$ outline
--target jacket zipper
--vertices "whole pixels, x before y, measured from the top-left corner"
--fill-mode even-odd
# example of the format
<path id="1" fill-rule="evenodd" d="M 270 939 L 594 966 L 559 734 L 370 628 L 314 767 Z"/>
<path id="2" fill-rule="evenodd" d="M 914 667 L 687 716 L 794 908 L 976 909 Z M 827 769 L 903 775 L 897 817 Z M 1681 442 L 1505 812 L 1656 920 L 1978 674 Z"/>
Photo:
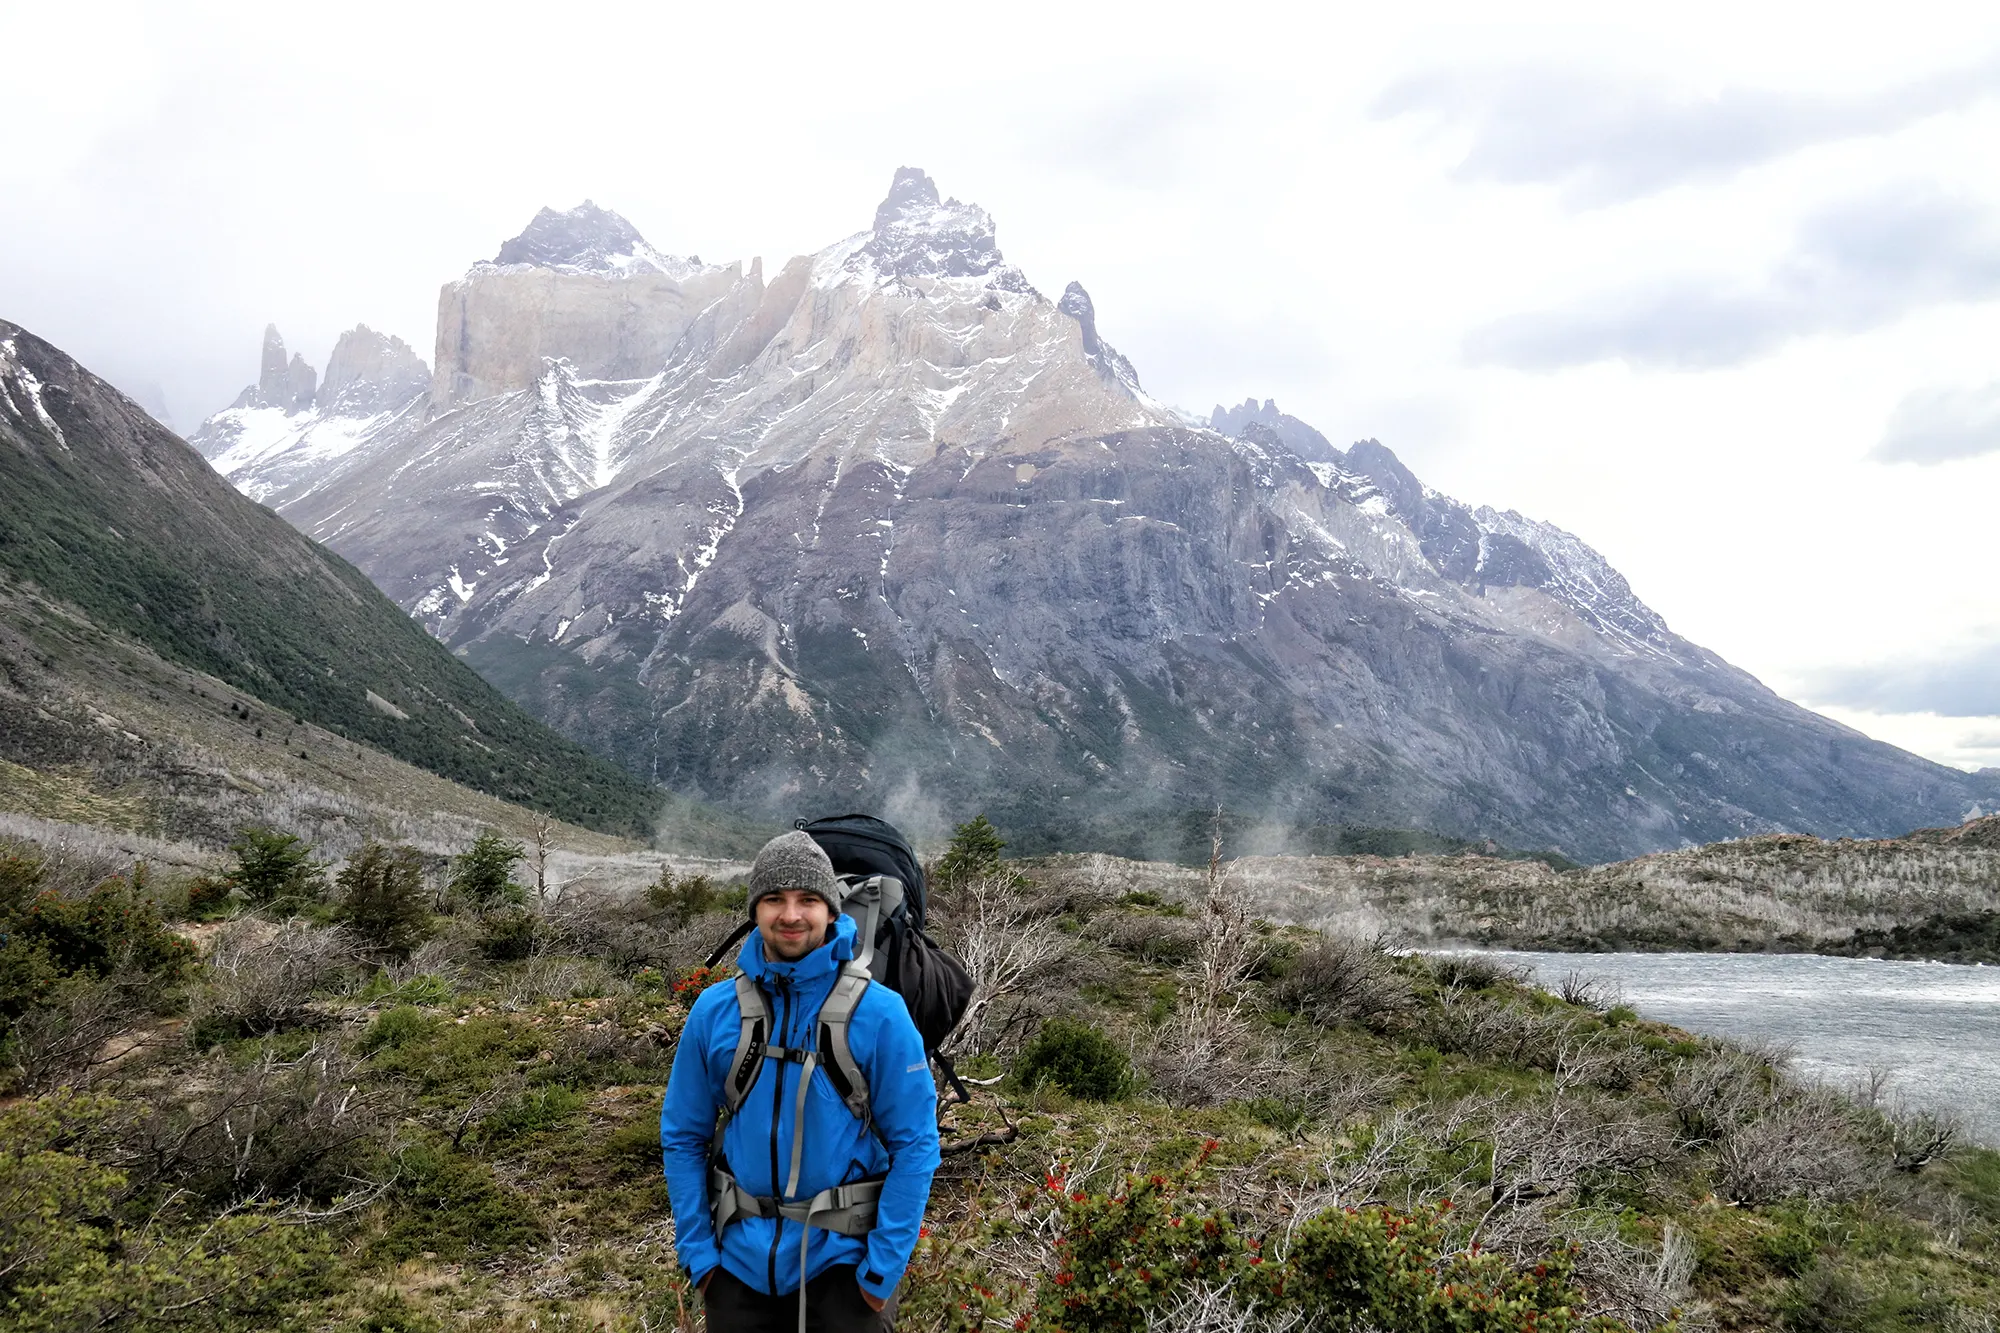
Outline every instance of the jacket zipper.
<path id="1" fill-rule="evenodd" d="M 785 1068 L 791 1062 L 780 1060 L 776 1072 L 770 1142 L 771 1178 L 774 1197 L 783 1202 L 783 1177 L 780 1166 L 779 1124 L 784 1098 Z M 781 975 L 774 979 L 779 1001 L 775 1023 L 776 1039 L 772 1044 L 789 1047 L 789 1025 L 791 1014 L 791 986 L 789 977 Z M 768 1289 L 776 1295 L 776 1265 L 785 1221 L 781 1216 L 774 1219 L 774 1228 L 767 1265 L 768 1271 Z"/>

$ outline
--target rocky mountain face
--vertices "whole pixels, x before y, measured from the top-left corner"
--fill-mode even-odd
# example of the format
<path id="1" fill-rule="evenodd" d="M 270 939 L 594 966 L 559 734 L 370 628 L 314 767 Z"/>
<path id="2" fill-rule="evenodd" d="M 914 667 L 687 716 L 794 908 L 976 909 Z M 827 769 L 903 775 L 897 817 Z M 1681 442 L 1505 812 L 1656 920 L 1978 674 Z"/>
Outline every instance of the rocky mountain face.
<path id="1" fill-rule="evenodd" d="M 1225 435 L 1277 446 L 1310 461 L 1337 462 L 1341 457 L 1340 451 L 1321 433 L 1300 419 L 1280 412 L 1273 400 L 1265 399 L 1261 406 L 1253 399 L 1248 399 L 1236 408 L 1215 407 L 1208 423 L 1212 430 Z"/>
<path id="2" fill-rule="evenodd" d="M 364 429 L 331 415 L 273 447 L 209 451 L 234 482 L 353 560 L 412 614 L 518 701 L 638 773 L 741 809 L 779 815 L 858 802 L 933 828 L 983 808 L 1027 847 L 1113 845 L 1137 850 L 1164 813 L 1222 805 L 1275 820 L 1418 826 L 1598 859 L 1754 832 L 1889 833 L 1958 819 L 1995 785 L 1880 744 L 1778 698 L 1747 675 L 1673 634 L 1594 550 L 1556 527 L 1437 494 L 1373 440 L 1344 451 L 1270 402 L 1221 410 L 1199 426 L 1148 397 L 1077 283 L 1051 301 L 1002 257 L 991 217 L 903 168 L 867 230 L 785 264 L 766 282 L 761 260 L 718 267 L 653 251 L 627 222 L 593 206 L 539 214 L 526 232 L 444 289 L 432 386 Z"/>
<path id="3" fill-rule="evenodd" d="M 645 786 L 537 723 L 424 633 L 354 567 L 230 488 L 195 451 L 102 380 L 23 328 L 0 323 L 0 645 L 33 644 L 34 662 L 0 658 L 0 755 L 25 763 L 67 762 L 62 733 L 76 719 L 53 716 L 41 684 L 58 641 L 111 662 L 153 656 L 261 700 L 271 740 L 293 732 L 367 745 L 480 791 L 597 827 L 635 831 L 646 827 L 659 804 Z M 309 383 L 271 336 L 259 396 Z M 345 746 L 318 759 L 337 768 L 357 752 Z M 94 719 L 135 745 L 143 743 L 114 720 Z M 171 758 L 154 755 L 153 770 L 171 772 Z M 286 406 L 231 408 L 285 415 Z"/>
<path id="4" fill-rule="evenodd" d="M 245 388 L 231 407 L 207 419 L 188 439 L 197 450 L 251 498 L 259 500 L 310 482 L 330 464 L 378 435 L 394 436 L 393 424 L 413 410 L 417 421 L 423 418 L 431 385 L 431 372 L 418 354 L 399 338 L 375 332 L 363 324 L 339 336 L 322 385 L 314 368 L 295 353 L 287 363 L 285 345 L 275 325 L 266 329 L 259 381 Z"/>

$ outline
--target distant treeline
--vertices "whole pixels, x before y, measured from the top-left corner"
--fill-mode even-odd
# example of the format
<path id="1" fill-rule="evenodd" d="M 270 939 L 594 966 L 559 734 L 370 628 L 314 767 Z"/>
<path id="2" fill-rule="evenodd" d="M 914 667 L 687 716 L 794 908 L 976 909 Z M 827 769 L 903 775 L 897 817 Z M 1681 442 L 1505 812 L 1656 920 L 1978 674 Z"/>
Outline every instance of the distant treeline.
<path id="1" fill-rule="evenodd" d="M 1816 944 L 1815 952 L 1852 956 L 1865 956 L 1968 964 L 1977 963 L 2000 964 L 2000 912 L 1989 911 L 1969 914 L 1937 914 L 1911 924 L 1885 929 L 1861 929 L 1844 941 Z"/>

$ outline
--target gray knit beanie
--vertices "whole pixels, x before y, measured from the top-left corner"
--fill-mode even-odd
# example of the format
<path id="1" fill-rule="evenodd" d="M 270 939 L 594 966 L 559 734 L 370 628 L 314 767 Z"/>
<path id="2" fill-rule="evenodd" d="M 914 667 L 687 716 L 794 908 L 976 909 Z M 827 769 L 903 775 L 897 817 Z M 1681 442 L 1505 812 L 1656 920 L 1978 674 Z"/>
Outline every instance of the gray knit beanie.
<path id="1" fill-rule="evenodd" d="M 764 897 L 792 889 L 810 892 L 825 900 L 835 915 L 841 911 L 841 887 L 826 852 L 804 831 L 792 831 L 770 840 L 756 856 L 749 881 L 748 905 L 753 917 L 757 903 Z"/>

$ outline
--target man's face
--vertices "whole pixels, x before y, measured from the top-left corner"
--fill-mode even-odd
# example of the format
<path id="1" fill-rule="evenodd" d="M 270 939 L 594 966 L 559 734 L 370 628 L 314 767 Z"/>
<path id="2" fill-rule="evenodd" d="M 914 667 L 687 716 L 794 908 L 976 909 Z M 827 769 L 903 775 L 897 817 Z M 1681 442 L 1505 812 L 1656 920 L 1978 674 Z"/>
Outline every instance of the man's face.
<path id="1" fill-rule="evenodd" d="M 768 954 L 781 961 L 792 962 L 804 957 L 823 942 L 832 916 L 828 903 L 818 895 L 801 890 L 786 890 L 759 898 L 755 906 L 755 921 Z"/>

